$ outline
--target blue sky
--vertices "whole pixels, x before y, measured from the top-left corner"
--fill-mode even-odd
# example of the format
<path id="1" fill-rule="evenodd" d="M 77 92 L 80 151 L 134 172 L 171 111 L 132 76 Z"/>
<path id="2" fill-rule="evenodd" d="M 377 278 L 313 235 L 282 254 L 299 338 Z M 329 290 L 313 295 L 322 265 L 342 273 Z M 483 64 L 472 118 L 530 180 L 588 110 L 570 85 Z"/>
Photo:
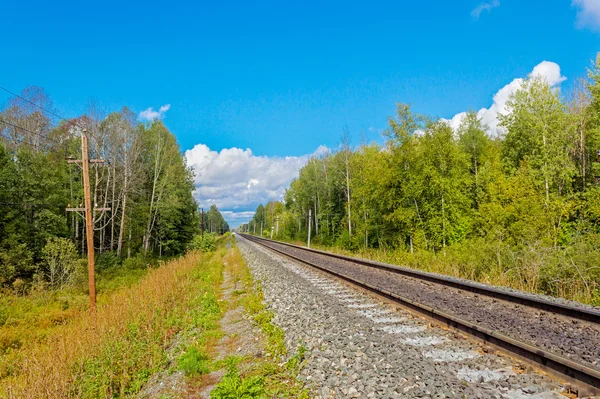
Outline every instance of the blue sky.
<path id="1" fill-rule="evenodd" d="M 525 77 L 544 60 L 556 63 L 566 80 L 560 84 L 564 92 L 585 70 L 600 49 L 600 0 L 528 1 L 509 0 L 322 2 L 208 2 L 50 2 L 33 0 L 28 2 L 11 1 L 2 6 L 0 66 L 0 85 L 17 92 L 30 83 L 46 88 L 60 112 L 69 118 L 84 113 L 87 103 L 93 99 L 110 112 L 126 105 L 138 113 L 170 104 L 169 109 L 158 115 L 177 137 L 184 151 L 190 150 L 205 161 L 191 161 L 204 176 L 197 178 L 199 203 L 216 202 L 234 225 L 248 217 L 258 202 L 279 196 L 298 166 L 322 145 L 335 149 L 345 124 L 358 142 L 361 130 L 377 141 L 396 102 L 412 102 L 417 111 L 450 119 L 460 111 L 492 106 L 494 94 L 516 78 Z M 218 183 L 219 168 L 229 168 L 227 180 Z M 278 175 L 271 180 L 269 170 Z M 290 170 L 284 177 L 280 169 Z"/>

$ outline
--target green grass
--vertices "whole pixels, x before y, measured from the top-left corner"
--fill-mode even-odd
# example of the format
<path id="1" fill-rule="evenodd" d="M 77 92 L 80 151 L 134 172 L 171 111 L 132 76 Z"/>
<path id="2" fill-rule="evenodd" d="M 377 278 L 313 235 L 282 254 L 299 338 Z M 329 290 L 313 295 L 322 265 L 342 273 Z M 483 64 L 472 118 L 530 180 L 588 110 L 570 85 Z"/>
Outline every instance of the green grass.
<path id="1" fill-rule="evenodd" d="M 211 393 L 211 399 L 246 399 L 267 397 L 265 387 L 264 377 L 259 375 L 254 375 L 246 377 L 241 377 L 236 367 L 230 367 L 216 388 Z"/>
<path id="2" fill-rule="evenodd" d="M 234 292 L 234 302 L 233 307 L 243 306 L 246 312 L 252 319 L 254 323 L 261 330 L 267 355 L 260 358 L 235 358 L 225 366 L 227 371 L 222 380 L 211 393 L 212 399 L 257 398 L 308 398 L 308 392 L 296 378 L 303 365 L 306 349 L 301 344 L 296 353 L 289 357 L 284 342 L 285 336 L 283 330 L 273 323 L 273 313 L 266 308 L 261 286 L 253 280 L 249 269 L 243 260 L 233 240 L 227 258 L 229 267 L 235 281 L 243 283 L 244 289 Z"/>
<path id="3" fill-rule="evenodd" d="M 188 307 L 187 315 L 186 335 L 185 339 L 188 343 L 183 347 L 183 353 L 177 358 L 177 368 L 183 371 L 189 377 L 197 377 L 217 369 L 210 355 L 216 342 L 223 336 L 219 323 L 226 305 L 220 302 L 219 293 L 222 280 L 223 263 L 222 258 L 225 252 L 224 248 L 219 248 L 206 267 L 198 270 L 194 276 L 197 280 L 195 289 L 198 293 Z"/>
<path id="4" fill-rule="evenodd" d="M 187 351 L 178 358 L 179 369 L 183 371 L 188 376 L 199 376 L 204 374 L 208 374 L 211 370 L 210 359 L 208 355 L 202 352 L 196 347 L 190 347 Z"/>

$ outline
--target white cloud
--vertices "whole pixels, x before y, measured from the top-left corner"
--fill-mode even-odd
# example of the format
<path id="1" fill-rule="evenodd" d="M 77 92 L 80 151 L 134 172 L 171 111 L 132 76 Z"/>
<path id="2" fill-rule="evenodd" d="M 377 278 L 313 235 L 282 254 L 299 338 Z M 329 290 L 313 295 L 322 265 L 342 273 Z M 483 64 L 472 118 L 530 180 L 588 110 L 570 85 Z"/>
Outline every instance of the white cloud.
<path id="1" fill-rule="evenodd" d="M 240 221 L 246 221 L 250 219 L 254 216 L 255 212 L 256 211 L 242 211 L 238 212 L 232 211 L 221 211 L 221 213 L 226 220 L 235 222 Z"/>
<path id="2" fill-rule="evenodd" d="M 490 0 L 492 1 L 482 3 L 472 10 L 471 14 L 473 18 L 477 20 L 484 11 L 491 12 L 492 9 L 500 6 L 500 1 L 498 0 Z"/>
<path id="3" fill-rule="evenodd" d="M 321 145 L 309 156 L 315 156 L 320 157 L 328 154 L 331 153 L 331 148 L 330 150 L 327 146 Z"/>
<path id="4" fill-rule="evenodd" d="M 577 19 L 576 23 L 579 28 L 589 27 L 595 30 L 600 30 L 600 0 L 573 0 L 572 5 L 578 8 Z"/>
<path id="5" fill-rule="evenodd" d="M 194 194 L 199 206 L 206 208 L 215 203 L 229 223 L 235 226 L 250 219 L 256 206 L 260 203 L 264 204 L 271 200 L 278 200 L 282 199 L 286 189 L 294 178 L 298 176 L 299 169 L 305 165 L 311 156 L 321 156 L 330 152 L 328 148 L 320 145 L 314 153 L 301 156 L 276 157 L 258 156 L 254 155 L 250 149 L 243 150 L 239 148 L 226 148 L 217 153 L 204 144 L 198 144 L 191 149 L 185 152 L 187 163 L 195 172 L 195 190 Z"/>
<path id="6" fill-rule="evenodd" d="M 166 105 L 161 106 L 158 111 L 156 111 L 151 107 L 148 108 L 140 113 L 138 117 L 140 120 L 151 121 L 155 120 L 156 119 L 163 119 L 165 115 L 165 113 L 169 110 L 171 106 L 170 104 L 166 104 Z"/>
<path id="7" fill-rule="evenodd" d="M 521 78 L 517 78 L 499 90 L 493 97 L 493 104 L 488 108 L 482 108 L 477 113 L 483 124 L 487 125 L 490 136 L 496 137 L 502 134 L 501 128 L 498 127 L 498 116 L 507 114 L 506 104 L 512 94 L 516 93 L 522 86 L 524 80 Z M 535 66 L 529 76 L 532 77 L 536 76 L 545 80 L 549 86 L 554 87 L 559 85 L 567 78 L 561 75 L 560 66 L 554 62 L 544 61 Z M 462 112 L 449 119 L 444 119 L 453 129 L 457 129 L 466 113 Z"/>
<path id="8" fill-rule="evenodd" d="M 535 76 L 540 77 L 545 80 L 552 87 L 557 86 L 568 78 L 561 75 L 560 67 L 557 63 L 546 61 L 544 61 L 537 65 L 536 65 L 530 74 L 530 76 Z"/>

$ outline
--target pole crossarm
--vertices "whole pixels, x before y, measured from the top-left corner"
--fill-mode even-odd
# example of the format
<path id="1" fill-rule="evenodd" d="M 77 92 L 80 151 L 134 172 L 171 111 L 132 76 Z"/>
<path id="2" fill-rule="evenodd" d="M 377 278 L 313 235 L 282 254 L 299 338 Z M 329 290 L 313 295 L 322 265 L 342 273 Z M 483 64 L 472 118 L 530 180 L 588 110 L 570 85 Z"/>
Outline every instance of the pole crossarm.
<path id="1" fill-rule="evenodd" d="M 101 159 L 89 159 L 88 162 L 90 164 L 98 164 L 105 163 L 105 160 Z M 67 160 L 68 164 L 82 164 L 83 161 L 81 160 Z"/>
<path id="2" fill-rule="evenodd" d="M 86 210 L 87 209 L 83 207 L 73 208 L 69 207 L 64 209 L 69 212 L 85 212 Z M 111 211 L 111 208 L 109 207 L 104 207 L 100 208 L 93 208 L 93 211 L 96 212 L 107 211 Z"/>

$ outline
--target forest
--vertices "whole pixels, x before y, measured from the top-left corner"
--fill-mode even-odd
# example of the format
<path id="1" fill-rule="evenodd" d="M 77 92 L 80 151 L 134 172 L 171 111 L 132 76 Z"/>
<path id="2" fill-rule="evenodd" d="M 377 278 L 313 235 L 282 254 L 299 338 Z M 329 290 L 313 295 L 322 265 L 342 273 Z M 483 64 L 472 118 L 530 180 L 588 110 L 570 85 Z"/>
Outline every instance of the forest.
<path id="1" fill-rule="evenodd" d="M 81 166 L 67 161 L 81 158 L 81 135 L 84 128 L 89 138 L 90 158 L 105 161 L 89 165 L 93 208 L 108 210 L 94 212 L 95 245 L 98 269 L 120 266 L 125 260 L 130 265 L 144 265 L 151 259 L 176 256 L 185 252 L 196 234 L 200 234 L 202 215 L 192 195 L 194 189 L 192 172 L 188 167 L 175 137 L 160 120 L 141 124 L 134 113 L 126 107 L 117 112 L 105 113 L 92 103 L 84 116 L 68 120 L 59 117 L 48 94 L 42 88 L 31 86 L 10 98 L 0 112 L 0 285 L 24 292 L 31 284 L 59 289 L 69 285 L 80 271 L 85 271 L 85 224 L 81 212 L 67 212 L 66 208 L 80 208 L 84 205 Z M 223 233 L 230 229 L 214 205 L 204 216 L 205 230 Z"/>
<path id="2" fill-rule="evenodd" d="M 471 279 L 523 289 L 600 305 L 600 53 L 586 74 L 567 94 L 551 87 L 539 77 L 529 77 L 509 100 L 507 112 L 500 115 L 501 136 L 492 138 L 474 110 L 466 113 L 459 128 L 454 130 L 445 120 L 416 113 L 409 104 L 399 103 L 394 116 L 389 118 L 384 145 L 363 142 L 353 147 L 349 131 L 344 130 L 340 146 L 334 153 L 312 158 L 290 185 L 283 200 L 258 206 L 254 218 L 240 229 L 269 237 L 272 226 L 276 226 L 274 238 L 306 242 L 310 224 L 312 242 L 317 245 L 361 253 L 365 256 Z"/>

